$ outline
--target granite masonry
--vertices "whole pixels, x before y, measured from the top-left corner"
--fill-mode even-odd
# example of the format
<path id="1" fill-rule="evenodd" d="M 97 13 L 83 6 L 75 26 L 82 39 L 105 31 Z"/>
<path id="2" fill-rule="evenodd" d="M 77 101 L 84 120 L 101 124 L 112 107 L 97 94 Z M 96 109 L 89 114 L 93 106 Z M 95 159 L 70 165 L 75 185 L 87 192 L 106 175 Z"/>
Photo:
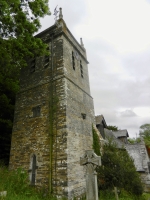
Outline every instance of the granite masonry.
<path id="1" fill-rule="evenodd" d="M 16 169 L 20 167 L 24 168 L 29 174 L 31 184 L 41 187 L 45 187 L 49 191 L 58 196 L 65 196 L 69 199 L 81 196 L 86 192 L 86 180 L 84 167 L 80 165 L 80 157 L 84 155 L 85 150 L 91 150 L 93 141 L 92 132 L 92 124 L 95 123 L 93 101 L 90 92 L 89 80 L 86 53 L 82 40 L 80 45 L 75 39 L 67 27 L 63 19 L 62 13 L 60 8 L 59 20 L 52 26 L 36 36 L 40 38 L 47 44 L 50 52 L 50 56 L 38 57 L 28 60 L 28 67 L 23 69 L 21 73 L 20 84 L 20 91 L 17 96 L 16 100 L 14 121 L 12 137 L 10 160 L 10 169 Z"/>

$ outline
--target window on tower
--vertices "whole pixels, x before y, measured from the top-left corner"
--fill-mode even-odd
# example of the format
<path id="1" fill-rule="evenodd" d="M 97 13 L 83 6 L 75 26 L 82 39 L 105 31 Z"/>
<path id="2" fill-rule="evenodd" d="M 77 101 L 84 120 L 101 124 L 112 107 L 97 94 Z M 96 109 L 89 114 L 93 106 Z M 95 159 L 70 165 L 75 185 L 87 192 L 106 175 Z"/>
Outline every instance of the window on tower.
<path id="1" fill-rule="evenodd" d="M 32 107 L 33 117 L 39 117 L 41 114 L 41 107 L 39 106 L 37 106 L 33 108 Z"/>
<path id="2" fill-rule="evenodd" d="M 72 64 L 74 71 L 75 69 L 75 58 L 73 50 L 72 52 Z"/>
<path id="3" fill-rule="evenodd" d="M 36 61 L 35 57 L 31 59 L 30 62 L 30 71 L 31 73 L 35 72 Z"/>
<path id="4" fill-rule="evenodd" d="M 148 162 L 148 168 L 150 174 L 150 162 Z"/>
<path id="5" fill-rule="evenodd" d="M 83 79 L 83 68 L 81 60 L 80 61 L 80 68 L 81 76 Z"/>
<path id="6" fill-rule="evenodd" d="M 49 64 L 49 55 L 46 55 L 44 58 L 44 67 L 47 68 Z M 49 47 L 47 47 L 47 51 L 49 51 Z"/>

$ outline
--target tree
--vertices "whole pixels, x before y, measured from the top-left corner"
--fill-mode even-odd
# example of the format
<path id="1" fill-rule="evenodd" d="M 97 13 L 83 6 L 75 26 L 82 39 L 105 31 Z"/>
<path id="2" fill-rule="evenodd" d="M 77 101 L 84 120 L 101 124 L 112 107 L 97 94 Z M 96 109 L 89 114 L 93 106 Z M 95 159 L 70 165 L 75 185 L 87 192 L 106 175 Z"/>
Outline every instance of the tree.
<path id="1" fill-rule="evenodd" d="M 150 124 L 144 124 L 140 126 L 140 134 L 144 139 L 146 145 L 150 147 Z"/>
<path id="2" fill-rule="evenodd" d="M 125 149 L 118 149 L 114 143 L 113 140 L 109 139 L 108 141 L 109 142 L 104 145 L 104 153 L 102 156 L 102 165 L 104 166 L 99 167 L 98 172 L 98 181 L 99 189 L 104 189 L 102 190 L 109 189 L 113 189 L 114 187 L 123 188 L 127 191 L 133 194 L 137 195 L 141 195 L 143 191 L 143 189 L 141 181 L 139 175 L 136 171 L 133 161 L 130 157 Z"/>
<path id="3" fill-rule="evenodd" d="M 20 69 L 27 65 L 25 60 L 29 57 L 33 57 L 43 55 L 48 53 L 46 49 L 47 45 L 43 43 L 41 39 L 34 37 L 33 33 L 37 32 L 40 26 L 39 18 L 50 14 L 48 6 L 48 0 L 1 0 L 0 3 L 0 106 L 0 155 L 0 160 L 3 160 L 8 165 L 10 147 L 11 135 L 12 129 L 14 108 L 15 102 L 15 97 L 17 92 L 19 88 L 19 77 Z"/>
<path id="4" fill-rule="evenodd" d="M 25 58 L 30 56 L 43 55 L 46 51 L 46 46 L 40 39 L 33 36 L 34 33 L 37 32 L 40 27 L 39 17 L 42 17 L 49 13 L 48 0 L 8 0 L 10 1 L 1 0 L 0 5 L 1 8 L 0 13 L 0 69 L 2 74 L 11 73 L 11 70 L 18 69 L 26 65 Z"/>
<path id="5" fill-rule="evenodd" d="M 107 128 L 108 130 L 117 131 L 118 131 L 118 127 L 116 126 L 108 125 Z"/>
<path id="6" fill-rule="evenodd" d="M 141 141 L 140 137 L 136 138 L 128 138 L 128 142 L 131 144 L 133 144 L 141 142 Z"/>
<path id="7" fill-rule="evenodd" d="M 8 164 L 9 160 L 10 146 L 11 140 L 11 136 L 13 121 L 14 107 L 15 101 L 15 97 L 17 92 L 19 88 L 18 82 L 19 82 L 17 78 L 13 77 L 12 78 L 8 76 L 7 77 L 0 74 L 0 160 L 4 160 L 2 161 L 6 164 Z"/>

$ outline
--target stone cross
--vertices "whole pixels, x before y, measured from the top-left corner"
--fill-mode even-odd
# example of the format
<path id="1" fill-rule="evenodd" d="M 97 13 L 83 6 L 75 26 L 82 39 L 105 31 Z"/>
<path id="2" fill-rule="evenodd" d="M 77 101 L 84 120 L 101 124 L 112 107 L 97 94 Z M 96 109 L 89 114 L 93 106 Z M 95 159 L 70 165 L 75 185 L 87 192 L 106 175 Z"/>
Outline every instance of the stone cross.
<path id="1" fill-rule="evenodd" d="M 94 152 L 94 150 L 86 150 L 84 156 L 82 157 L 80 157 L 80 165 L 86 166 L 86 200 L 98 200 L 98 191 L 97 178 L 97 174 L 95 170 L 96 166 L 101 166 L 101 157 L 96 155 Z"/>

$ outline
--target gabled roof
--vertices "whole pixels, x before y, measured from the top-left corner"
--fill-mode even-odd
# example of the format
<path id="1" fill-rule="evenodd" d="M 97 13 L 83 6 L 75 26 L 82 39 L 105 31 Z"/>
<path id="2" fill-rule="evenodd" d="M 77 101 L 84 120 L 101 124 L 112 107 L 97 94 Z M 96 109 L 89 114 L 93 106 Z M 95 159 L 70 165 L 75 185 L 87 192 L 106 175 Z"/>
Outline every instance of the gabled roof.
<path id="1" fill-rule="evenodd" d="M 106 122 L 103 115 L 97 115 L 99 116 L 95 116 L 96 124 L 96 125 L 103 124 L 104 128 L 108 127 L 107 126 Z"/>
<path id="2" fill-rule="evenodd" d="M 113 131 L 113 133 L 116 138 L 123 137 L 129 137 L 128 132 L 126 129 L 125 130 Z"/>
<path id="3" fill-rule="evenodd" d="M 141 144 L 139 143 L 137 144 L 127 144 L 125 147 L 127 151 L 132 158 L 134 162 L 136 169 L 136 171 L 141 172 L 145 172 L 145 169 L 143 167 L 143 158 L 141 152 L 141 146 L 140 146 Z"/>
<path id="4" fill-rule="evenodd" d="M 122 148 L 120 149 L 124 148 L 124 143 L 122 142 L 113 135 L 113 131 L 111 130 L 109 130 L 105 128 L 104 131 L 105 131 L 105 135 L 107 139 L 112 139 L 115 144 L 116 144 L 117 148 Z"/>

